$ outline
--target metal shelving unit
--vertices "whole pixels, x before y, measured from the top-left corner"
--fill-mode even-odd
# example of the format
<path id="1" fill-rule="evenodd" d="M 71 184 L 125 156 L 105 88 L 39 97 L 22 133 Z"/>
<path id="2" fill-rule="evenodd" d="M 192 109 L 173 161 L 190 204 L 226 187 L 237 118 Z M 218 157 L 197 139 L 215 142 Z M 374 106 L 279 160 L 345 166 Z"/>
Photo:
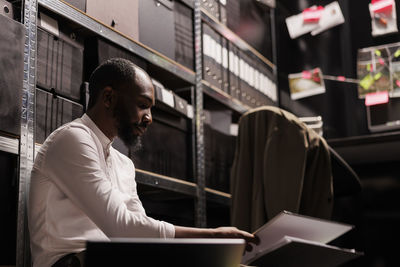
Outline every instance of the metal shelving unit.
<path id="1" fill-rule="evenodd" d="M 71 21 L 116 44 L 126 49 L 136 55 L 138 55 L 149 62 L 161 68 L 170 72 L 170 73 L 187 82 L 193 84 L 195 83 L 195 73 L 191 70 L 176 62 L 168 58 L 154 50 L 129 37 L 126 36 L 121 33 L 116 31 L 108 26 L 64 2 L 57 0 L 38 0 L 39 5 L 57 14 L 66 18 Z"/>
<path id="2" fill-rule="evenodd" d="M 205 10 L 201 8 L 201 15 L 202 21 L 209 25 L 220 34 L 234 44 L 243 51 L 249 54 L 255 55 L 257 57 L 263 62 L 271 68 L 271 78 L 275 81 L 274 75 L 276 68 L 275 64 L 268 59 L 262 55 L 255 49 L 224 25 L 217 20 Z"/>
<path id="3" fill-rule="evenodd" d="M 196 195 L 197 185 L 194 183 L 162 175 L 143 170 L 136 169 L 136 181 L 142 184 L 160 188 L 180 193 L 187 195 L 194 196 Z"/>
<path id="4" fill-rule="evenodd" d="M 207 227 L 206 205 L 208 201 L 229 207 L 231 202 L 230 194 L 205 187 L 205 170 L 203 101 L 205 97 L 210 97 L 229 109 L 239 114 L 246 112 L 250 108 L 219 89 L 214 87 L 202 80 L 202 53 L 201 49 L 202 39 L 201 25 L 203 21 L 209 24 L 222 35 L 245 52 L 255 55 L 271 69 L 271 76 L 276 82 L 276 66 L 226 27 L 207 14 L 200 6 L 200 0 L 180 0 L 194 10 L 194 32 L 195 72 L 168 58 L 154 50 L 122 34 L 66 3 L 59 0 L 24 0 L 23 21 L 26 29 L 25 60 L 22 106 L 21 134 L 20 139 L 0 136 L 0 150 L 12 153 L 20 156 L 20 171 L 18 205 L 17 232 L 17 266 L 30 266 L 29 247 L 26 222 L 26 202 L 30 180 L 30 173 L 33 163 L 35 152 L 41 145 L 34 143 L 34 135 L 36 68 L 36 41 L 38 11 L 39 7 L 50 11 L 98 36 L 102 37 L 140 57 L 157 67 L 194 87 L 191 91 L 191 96 L 193 108 L 192 131 L 193 163 L 195 182 L 190 182 L 142 170 L 137 169 L 136 176 L 137 182 L 144 185 L 194 197 L 195 201 L 194 213 L 196 227 Z"/>
<path id="5" fill-rule="evenodd" d="M 206 197 L 208 201 L 211 201 L 220 204 L 228 206 L 230 206 L 231 202 L 231 194 L 230 194 L 212 189 L 210 188 L 205 188 L 206 193 Z"/>
<path id="6" fill-rule="evenodd" d="M 250 108 L 228 94 L 220 89 L 215 87 L 207 82 L 203 80 L 202 83 L 203 88 L 203 92 L 208 96 L 219 102 L 230 109 L 234 110 L 235 111 L 240 114 L 242 114 L 246 112 Z"/>

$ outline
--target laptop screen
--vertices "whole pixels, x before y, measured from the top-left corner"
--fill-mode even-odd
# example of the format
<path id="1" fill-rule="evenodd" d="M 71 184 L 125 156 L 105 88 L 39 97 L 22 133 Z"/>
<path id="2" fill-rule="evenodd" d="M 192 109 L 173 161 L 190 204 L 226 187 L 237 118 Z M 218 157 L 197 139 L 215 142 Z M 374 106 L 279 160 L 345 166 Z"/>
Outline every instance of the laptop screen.
<path id="1" fill-rule="evenodd" d="M 85 257 L 85 267 L 100 266 L 145 266 L 147 267 L 158 266 L 213 267 L 235 267 L 240 265 L 245 246 L 245 241 L 241 239 L 157 239 L 151 238 L 147 239 L 141 238 L 123 238 L 119 239 L 111 239 L 111 241 L 88 241 Z"/>

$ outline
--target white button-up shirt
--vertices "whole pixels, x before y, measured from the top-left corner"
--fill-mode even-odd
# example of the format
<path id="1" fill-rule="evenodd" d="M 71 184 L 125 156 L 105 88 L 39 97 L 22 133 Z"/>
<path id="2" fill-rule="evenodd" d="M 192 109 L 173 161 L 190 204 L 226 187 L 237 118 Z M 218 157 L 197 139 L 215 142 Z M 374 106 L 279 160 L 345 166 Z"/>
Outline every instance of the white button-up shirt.
<path id="1" fill-rule="evenodd" d="M 112 141 L 108 138 L 104 134 L 86 114 L 83 117 L 61 127 L 51 134 L 37 153 L 32 171 L 29 200 L 28 215 L 32 257 L 34 265 L 42 267 L 51 266 L 61 257 L 69 253 L 85 250 L 86 240 L 107 240 L 112 237 L 147 237 L 172 238 L 175 234 L 174 225 L 161 221 L 155 220 L 147 216 L 137 194 L 135 178 L 135 168 L 133 162 L 127 157 L 116 150 L 111 145 Z"/>

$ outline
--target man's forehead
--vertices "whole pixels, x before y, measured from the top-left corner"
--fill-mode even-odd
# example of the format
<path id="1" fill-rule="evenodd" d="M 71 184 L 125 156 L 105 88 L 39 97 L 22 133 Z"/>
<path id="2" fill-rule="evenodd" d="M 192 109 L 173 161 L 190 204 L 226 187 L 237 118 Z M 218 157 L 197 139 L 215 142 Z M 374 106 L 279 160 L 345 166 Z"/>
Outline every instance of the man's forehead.
<path id="1" fill-rule="evenodd" d="M 138 96 L 143 96 L 149 98 L 150 98 L 154 105 L 154 88 L 152 82 L 150 78 L 146 72 L 139 68 L 137 68 L 136 71 L 135 80 L 134 80 L 136 91 Z"/>

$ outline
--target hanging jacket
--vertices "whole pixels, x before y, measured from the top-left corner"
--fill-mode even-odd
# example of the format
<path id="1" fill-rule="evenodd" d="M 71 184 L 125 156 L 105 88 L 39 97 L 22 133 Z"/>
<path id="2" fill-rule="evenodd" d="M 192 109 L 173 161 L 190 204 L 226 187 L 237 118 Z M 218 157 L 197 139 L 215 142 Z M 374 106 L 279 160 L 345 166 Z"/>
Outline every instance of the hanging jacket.
<path id="1" fill-rule="evenodd" d="M 333 197 L 332 175 L 329 149 L 325 140 L 315 132 L 300 121 L 296 116 L 279 108 L 266 106 L 251 110 L 240 117 L 238 140 L 237 138 L 235 156 L 231 172 L 231 191 L 232 195 L 231 218 L 232 225 L 244 230 L 253 232 L 283 210 L 321 218 L 329 219 L 332 211 Z"/>

